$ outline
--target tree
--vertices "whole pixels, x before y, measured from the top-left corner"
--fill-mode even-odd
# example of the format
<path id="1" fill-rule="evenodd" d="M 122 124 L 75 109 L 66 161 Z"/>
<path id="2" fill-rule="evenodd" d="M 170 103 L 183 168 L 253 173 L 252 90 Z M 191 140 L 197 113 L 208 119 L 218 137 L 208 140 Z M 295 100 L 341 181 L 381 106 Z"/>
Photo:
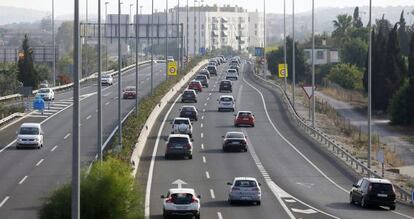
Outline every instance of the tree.
<path id="1" fill-rule="evenodd" d="M 29 45 L 29 40 L 27 34 L 26 34 L 23 41 L 22 46 L 22 55 L 19 59 L 18 64 L 18 80 L 22 82 L 24 87 L 31 87 L 35 89 L 39 83 L 40 81 L 39 75 L 37 73 L 34 66 L 33 61 L 33 53 L 32 49 Z"/>
<path id="2" fill-rule="evenodd" d="M 365 41 L 360 38 L 355 38 L 345 41 L 344 43 L 340 49 L 339 50 L 339 54 L 342 62 L 343 62 L 355 65 L 362 69 L 365 68 L 366 64 L 366 55 L 368 51 L 368 45 Z"/>
<path id="3" fill-rule="evenodd" d="M 334 82 L 344 88 L 349 89 L 358 89 L 362 88 L 362 78 L 363 74 L 355 65 L 347 64 L 338 64 L 331 68 L 331 69 L 328 75 L 328 79 L 333 82 Z"/>
<path id="4" fill-rule="evenodd" d="M 42 18 L 41 22 L 40 23 L 41 30 L 50 32 L 52 27 L 51 17 L 49 16 Z"/>
<path id="5" fill-rule="evenodd" d="M 348 32 L 352 26 L 352 17 L 346 14 L 340 14 L 342 15 L 337 15 L 337 20 L 334 20 L 333 22 L 335 30 L 332 32 L 332 36 L 335 40 L 337 44 L 337 45 L 341 45 Z"/>
<path id="6" fill-rule="evenodd" d="M 355 7 L 353 15 L 353 27 L 356 28 L 362 28 L 363 26 L 363 24 L 361 18 L 359 16 L 359 7 Z"/>
<path id="7" fill-rule="evenodd" d="M 56 36 L 56 41 L 59 47 L 62 52 L 62 54 L 65 54 L 71 52 L 73 49 L 73 33 L 74 29 L 73 22 L 66 21 L 68 22 L 63 22 L 58 29 Z"/>
<path id="8" fill-rule="evenodd" d="M 17 80 L 17 76 L 18 72 L 17 67 L 15 63 L 12 64 L 8 63 L 0 63 L 0 96 L 3 96 L 13 94 L 18 92 L 18 89 L 21 83 Z"/>
<path id="9" fill-rule="evenodd" d="M 397 23 L 399 24 L 398 33 L 399 45 L 401 49 L 401 51 L 403 55 L 408 57 L 410 51 L 409 44 L 409 40 L 407 31 L 406 22 L 404 16 L 404 9 L 401 13 L 399 22 Z"/>

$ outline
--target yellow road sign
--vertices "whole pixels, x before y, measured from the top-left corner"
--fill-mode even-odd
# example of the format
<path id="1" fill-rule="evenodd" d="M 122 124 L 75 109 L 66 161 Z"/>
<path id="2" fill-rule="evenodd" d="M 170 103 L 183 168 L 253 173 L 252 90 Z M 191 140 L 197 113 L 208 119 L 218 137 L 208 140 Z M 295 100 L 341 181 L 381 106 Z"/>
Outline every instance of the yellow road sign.
<path id="1" fill-rule="evenodd" d="M 167 75 L 170 76 L 177 76 L 177 62 L 175 61 L 171 61 L 173 62 L 168 62 L 168 66 Z"/>
<path id="2" fill-rule="evenodd" d="M 283 64 L 279 64 L 278 67 L 278 77 L 281 78 L 288 77 L 288 72 L 287 65 Z"/>

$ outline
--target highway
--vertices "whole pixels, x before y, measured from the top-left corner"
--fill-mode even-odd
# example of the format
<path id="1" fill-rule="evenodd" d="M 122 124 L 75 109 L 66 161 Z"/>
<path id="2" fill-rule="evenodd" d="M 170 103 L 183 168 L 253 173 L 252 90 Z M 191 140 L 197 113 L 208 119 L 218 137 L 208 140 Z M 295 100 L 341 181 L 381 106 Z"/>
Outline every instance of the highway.
<path id="1" fill-rule="evenodd" d="M 224 76 L 225 64 L 219 67 L 220 76 L 211 78 L 209 87 L 198 94 L 198 103 L 180 103 L 178 97 L 160 120 L 160 130 L 153 130 L 152 140 L 147 144 L 143 157 L 150 157 L 141 162 L 142 181 L 148 176 L 146 183 L 146 212 L 150 218 L 162 218 L 162 200 L 160 196 L 176 186 L 171 184 L 175 180 L 180 179 L 188 183 L 182 187 L 194 188 L 201 197 L 201 218 L 221 219 L 258 218 L 262 219 L 287 218 L 373 218 L 377 219 L 400 218 L 414 218 L 414 209 L 398 203 L 396 211 L 389 211 L 383 207 L 364 209 L 358 206 L 349 204 L 349 190 L 356 179 L 355 175 L 299 129 L 292 124 L 282 103 L 280 94 L 276 89 L 263 84 L 255 79 L 252 72 L 253 66 L 249 64 L 243 64 L 239 81 L 234 83 L 232 95 L 236 98 L 236 110 L 250 110 L 256 115 L 256 124 L 254 128 L 234 128 L 233 123 L 233 112 L 217 112 L 217 99 L 221 95 L 218 91 L 218 83 Z M 185 105 L 195 105 L 199 112 L 199 120 L 194 123 L 193 160 L 178 159 L 164 160 L 165 138 L 171 131 L 170 121 L 179 116 L 179 108 Z M 262 185 L 262 206 L 248 205 L 229 205 L 227 201 L 228 187 L 226 183 L 238 176 L 256 177 Z M 243 131 L 248 137 L 248 153 L 222 153 L 222 135 L 231 130 Z"/>
<path id="2" fill-rule="evenodd" d="M 61 93 L 56 94 L 55 100 L 50 105 L 43 115 L 38 112 L 34 112 L 11 124 L 0 128 L 0 186 L 0 218 L 15 219 L 24 219 L 37 218 L 37 213 L 44 197 L 59 185 L 70 182 L 72 155 L 72 103 L 73 90 L 68 90 Z M 82 167 L 87 167 L 97 153 L 97 81 L 93 83 L 87 83 L 81 86 L 81 159 Z M 15 133 L 22 122 L 41 122 L 45 133 L 44 147 L 40 150 L 32 149 L 16 150 L 14 141 L 16 137 Z M 104 86 L 102 91 L 103 97 L 102 101 L 103 107 L 102 117 L 103 121 L 103 143 L 117 125 L 118 82 L 115 76 L 113 86 Z M 138 98 L 140 98 L 150 93 L 150 64 L 140 66 Z M 154 87 L 165 80 L 165 63 L 154 64 Z M 123 73 L 122 87 L 135 85 L 135 68 Z M 135 100 L 122 100 L 122 115 L 125 116 L 135 105 Z"/>

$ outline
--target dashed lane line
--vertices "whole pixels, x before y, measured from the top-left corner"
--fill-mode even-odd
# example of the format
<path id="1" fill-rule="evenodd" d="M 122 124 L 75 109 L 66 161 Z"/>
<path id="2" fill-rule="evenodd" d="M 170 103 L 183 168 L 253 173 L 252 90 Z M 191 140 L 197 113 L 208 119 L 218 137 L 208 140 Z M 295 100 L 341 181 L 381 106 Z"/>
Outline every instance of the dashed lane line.
<path id="1" fill-rule="evenodd" d="M 210 194 L 212 199 L 215 199 L 215 194 L 213 189 L 210 189 Z"/>
<path id="2" fill-rule="evenodd" d="M 18 183 L 20 185 L 24 183 L 24 181 L 29 177 L 27 175 L 23 177 Z"/>
<path id="3" fill-rule="evenodd" d="M 204 156 L 202 156 L 202 160 L 205 165 L 207 161 L 206 162 L 206 157 Z"/>
<path id="4" fill-rule="evenodd" d="M 206 171 L 205 174 L 207 179 L 210 179 L 210 175 L 208 171 Z"/>
<path id="5" fill-rule="evenodd" d="M 45 160 L 43 159 L 39 160 L 36 164 L 36 166 L 38 166 Z"/>
<path id="6" fill-rule="evenodd" d="M 69 133 L 64 136 L 64 140 L 65 140 L 71 136 L 71 133 Z"/>
<path id="7" fill-rule="evenodd" d="M 218 219 L 223 219 L 223 217 L 221 213 L 222 212 L 217 212 Z"/>
<path id="8" fill-rule="evenodd" d="M 201 132 L 200 137 L 203 138 L 204 136 L 203 132 L 202 134 Z"/>
<path id="9" fill-rule="evenodd" d="M 203 128 L 203 123 L 201 123 L 200 126 L 200 128 Z"/>
<path id="10" fill-rule="evenodd" d="M 201 149 L 204 150 L 204 144 L 201 144 Z"/>
<path id="11" fill-rule="evenodd" d="M 51 152 L 55 151 L 58 147 L 58 145 L 55 145 L 51 150 Z"/>
<path id="12" fill-rule="evenodd" d="M 3 205 L 4 207 L 4 205 L 7 201 L 8 200 L 10 199 L 10 196 L 6 196 L 0 203 L 0 209 Z"/>
<path id="13" fill-rule="evenodd" d="M 90 115 L 86 117 L 86 120 L 88 120 L 93 116 L 91 115 Z"/>

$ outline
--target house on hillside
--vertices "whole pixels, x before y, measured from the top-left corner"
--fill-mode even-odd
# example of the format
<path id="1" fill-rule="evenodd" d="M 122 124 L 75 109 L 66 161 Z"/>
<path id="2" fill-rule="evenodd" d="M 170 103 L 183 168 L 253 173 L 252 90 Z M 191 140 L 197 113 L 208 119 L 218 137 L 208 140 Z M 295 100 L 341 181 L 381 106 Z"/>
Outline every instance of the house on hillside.
<path id="1" fill-rule="evenodd" d="M 321 65 L 335 63 L 341 62 L 340 61 L 338 49 L 326 45 L 326 40 L 322 40 L 322 45 L 315 45 L 314 57 L 315 59 L 315 65 Z M 312 56 L 311 58 L 312 51 L 312 47 L 308 45 L 304 48 L 305 56 L 306 60 L 308 64 L 312 64 Z"/>

